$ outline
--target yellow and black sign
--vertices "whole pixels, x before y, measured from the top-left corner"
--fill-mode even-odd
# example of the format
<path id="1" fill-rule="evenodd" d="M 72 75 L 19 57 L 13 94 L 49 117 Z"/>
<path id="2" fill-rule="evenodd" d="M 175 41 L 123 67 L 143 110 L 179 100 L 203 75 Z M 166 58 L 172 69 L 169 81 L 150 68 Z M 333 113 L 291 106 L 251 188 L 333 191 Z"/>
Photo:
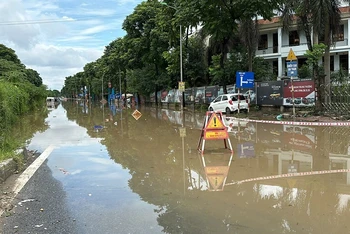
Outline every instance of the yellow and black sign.
<path id="1" fill-rule="evenodd" d="M 182 127 L 179 128 L 180 137 L 186 137 L 186 128 Z"/>
<path id="2" fill-rule="evenodd" d="M 222 121 L 218 116 L 216 113 L 213 113 L 210 118 L 206 127 L 206 130 L 210 130 L 225 129 L 225 127 Z"/>
<path id="3" fill-rule="evenodd" d="M 185 82 L 179 82 L 179 91 L 181 92 L 185 92 Z"/>
<path id="4" fill-rule="evenodd" d="M 208 166 L 210 167 L 205 167 L 205 171 L 208 181 L 210 185 L 210 189 L 213 190 L 217 191 L 218 190 L 223 190 L 224 184 L 228 174 L 229 168 L 229 166 Z"/>
<path id="5" fill-rule="evenodd" d="M 292 61 L 297 60 L 297 58 L 293 50 L 291 48 L 289 52 L 289 53 L 286 59 L 287 60 Z"/>

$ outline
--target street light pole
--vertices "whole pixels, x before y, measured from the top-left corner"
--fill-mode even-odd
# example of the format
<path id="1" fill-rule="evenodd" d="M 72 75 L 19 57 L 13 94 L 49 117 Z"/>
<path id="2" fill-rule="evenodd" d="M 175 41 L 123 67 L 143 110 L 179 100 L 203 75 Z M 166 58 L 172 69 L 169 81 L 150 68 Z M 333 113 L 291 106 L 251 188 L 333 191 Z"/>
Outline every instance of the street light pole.
<path id="1" fill-rule="evenodd" d="M 180 22 L 180 80 L 182 84 L 183 80 L 183 70 L 182 53 L 182 26 Z M 183 91 L 181 97 L 183 98 L 180 100 L 181 104 L 181 111 L 183 111 L 184 105 L 183 106 L 184 102 L 184 93 Z"/>
<path id="2" fill-rule="evenodd" d="M 182 84 L 183 80 L 183 69 L 182 52 L 182 25 L 181 22 L 179 26 L 180 28 L 179 36 L 180 44 L 180 81 Z M 180 101 L 181 105 L 180 104 L 181 111 L 183 111 L 184 105 L 184 92 L 183 91 L 181 97 L 182 97 Z M 173 9 L 176 11 L 178 11 L 178 8 L 169 5 L 165 2 L 161 2 L 161 4 Z M 180 88 L 179 86 L 178 88 Z"/>
<path id="3" fill-rule="evenodd" d="M 103 89 L 104 77 L 105 73 L 104 71 L 102 78 L 101 92 L 101 101 L 103 101 Z"/>

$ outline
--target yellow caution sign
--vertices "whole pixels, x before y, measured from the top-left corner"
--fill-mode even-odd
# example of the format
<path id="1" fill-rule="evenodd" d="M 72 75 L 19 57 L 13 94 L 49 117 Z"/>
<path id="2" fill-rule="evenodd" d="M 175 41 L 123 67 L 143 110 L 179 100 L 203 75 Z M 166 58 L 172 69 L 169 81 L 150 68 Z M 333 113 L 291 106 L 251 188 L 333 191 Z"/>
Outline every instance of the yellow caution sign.
<path id="1" fill-rule="evenodd" d="M 180 137 L 186 137 L 186 128 L 182 127 L 179 128 Z"/>
<path id="2" fill-rule="evenodd" d="M 179 82 L 179 86 L 177 87 L 179 87 L 179 91 L 181 92 L 185 92 L 185 82 Z"/>
<path id="3" fill-rule="evenodd" d="M 225 180 L 227 177 L 229 169 L 229 166 L 208 166 L 210 167 L 205 167 L 205 172 L 207 177 L 208 183 L 209 181 L 210 187 L 214 190 L 222 190 L 224 185 Z"/>
<path id="4" fill-rule="evenodd" d="M 214 190 L 217 190 L 222 187 L 225 177 L 224 175 L 209 175 L 211 176 L 207 176 L 209 182 L 211 186 Z"/>
<path id="5" fill-rule="evenodd" d="M 225 127 L 222 121 L 217 115 L 216 113 L 213 113 L 210 118 L 206 127 L 206 130 L 212 130 L 221 129 L 225 129 Z"/>
<path id="6" fill-rule="evenodd" d="M 132 114 L 133 117 L 137 120 L 143 115 L 137 110 L 135 110 Z"/>
<path id="7" fill-rule="evenodd" d="M 297 60 L 297 58 L 293 50 L 291 48 L 290 50 L 286 60 L 293 61 L 293 60 Z"/>

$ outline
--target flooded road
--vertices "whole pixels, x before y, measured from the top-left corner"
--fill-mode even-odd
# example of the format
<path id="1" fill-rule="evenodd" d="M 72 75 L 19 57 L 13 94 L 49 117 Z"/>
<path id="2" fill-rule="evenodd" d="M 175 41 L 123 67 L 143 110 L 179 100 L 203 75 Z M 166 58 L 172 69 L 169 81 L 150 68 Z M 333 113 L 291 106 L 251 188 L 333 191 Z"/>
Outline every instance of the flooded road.
<path id="1" fill-rule="evenodd" d="M 185 112 L 183 116 L 179 111 L 141 107 L 142 118 L 136 120 L 132 117 L 133 109 L 121 110 L 115 107 L 87 105 L 83 103 L 65 102 L 50 112 L 46 122 L 49 129 L 35 134 L 28 145 L 29 149 L 43 151 L 51 145 L 54 149 L 42 167 L 28 183 L 20 194 L 19 200 L 33 199 L 15 208 L 15 214 L 5 219 L 4 233 L 196 233 L 349 233 L 350 170 L 350 127 L 313 127 L 240 122 L 230 119 L 225 120 L 234 152 L 224 149 L 222 140 L 207 141 L 204 155 L 198 154 L 197 147 L 206 113 Z M 180 134 L 179 128 L 183 124 L 186 130 Z"/>

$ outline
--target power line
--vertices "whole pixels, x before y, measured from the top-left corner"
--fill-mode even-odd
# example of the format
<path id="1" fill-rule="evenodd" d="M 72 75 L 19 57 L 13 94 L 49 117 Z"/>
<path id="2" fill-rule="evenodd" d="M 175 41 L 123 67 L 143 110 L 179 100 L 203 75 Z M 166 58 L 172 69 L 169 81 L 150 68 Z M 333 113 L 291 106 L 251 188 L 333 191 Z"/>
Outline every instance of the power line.
<path id="1" fill-rule="evenodd" d="M 0 26 L 3 25 L 17 25 L 36 24 L 44 24 L 51 23 L 68 22 L 87 21 L 93 19 L 111 18 L 112 17 L 125 16 L 125 14 L 116 14 L 114 15 L 93 17 L 78 18 L 72 19 L 54 19 L 36 20 L 17 21 L 8 21 L 0 22 Z"/>

